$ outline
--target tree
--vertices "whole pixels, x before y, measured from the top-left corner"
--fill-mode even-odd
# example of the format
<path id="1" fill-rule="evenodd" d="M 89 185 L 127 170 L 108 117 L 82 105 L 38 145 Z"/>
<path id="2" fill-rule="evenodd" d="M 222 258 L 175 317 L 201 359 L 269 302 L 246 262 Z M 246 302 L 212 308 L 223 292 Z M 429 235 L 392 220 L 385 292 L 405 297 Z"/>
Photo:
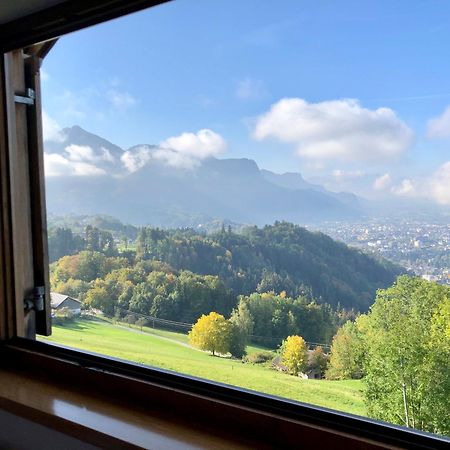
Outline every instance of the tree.
<path id="1" fill-rule="evenodd" d="M 83 301 L 86 293 L 90 288 L 90 283 L 77 279 L 70 278 L 66 281 L 62 281 L 56 284 L 53 284 L 52 287 L 53 292 L 64 294 Z"/>
<path id="2" fill-rule="evenodd" d="M 114 302 L 108 292 L 104 287 L 99 284 L 93 288 L 88 291 L 86 295 L 85 303 L 87 307 L 96 308 L 101 310 L 108 316 L 112 317 L 115 313 Z"/>
<path id="3" fill-rule="evenodd" d="M 211 351 L 214 356 L 217 353 L 224 354 L 228 353 L 230 348 L 231 327 L 230 322 L 226 320 L 223 316 L 215 312 L 212 312 L 207 315 L 202 315 L 195 324 L 189 334 L 189 340 L 192 345 L 202 350 Z"/>
<path id="4" fill-rule="evenodd" d="M 338 316 L 329 305 L 317 303 L 301 296 L 297 298 L 288 297 L 283 291 L 278 296 L 273 292 L 257 293 L 239 297 L 239 304 L 245 304 L 253 320 L 253 334 L 257 336 L 263 336 L 267 339 L 267 343 L 273 343 L 273 338 L 278 338 L 280 343 L 286 336 L 299 334 L 300 330 L 304 338 L 309 341 L 320 342 L 329 342 L 337 327 Z"/>
<path id="5" fill-rule="evenodd" d="M 308 369 L 317 372 L 321 378 L 324 376 L 327 367 L 328 359 L 327 355 L 324 352 L 322 346 L 317 346 L 311 353 L 308 362 Z"/>
<path id="6" fill-rule="evenodd" d="M 293 375 L 297 375 L 303 371 L 306 368 L 308 356 L 307 355 L 307 348 L 306 343 L 302 337 L 297 335 L 293 335 L 286 338 L 283 342 L 281 348 L 281 360 L 284 365 L 288 368 L 289 372 Z"/>
<path id="7" fill-rule="evenodd" d="M 443 434 L 450 435 L 450 372 L 449 368 L 450 354 L 450 296 L 447 296 L 440 304 L 433 315 L 431 322 L 431 333 L 430 340 L 427 346 L 429 356 L 429 360 L 425 371 L 429 380 L 435 381 L 429 386 L 429 395 L 425 398 L 426 409 L 429 413 L 427 420 L 433 429 L 438 430 Z"/>
<path id="8" fill-rule="evenodd" d="M 97 252 L 101 250 L 100 245 L 100 232 L 97 228 L 92 226 L 93 225 L 87 225 L 85 230 L 85 234 L 86 248 L 89 251 L 95 251 Z"/>
<path id="9" fill-rule="evenodd" d="M 64 256 L 70 255 L 82 250 L 85 246 L 85 241 L 80 236 L 74 235 L 71 229 L 58 227 L 58 228 L 49 230 L 48 236 L 49 258 L 50 262 L 54 262 Z"/>
<path id="10" fill-rule="evenodd" d="M 253 331 L 253 320 L 250 312 L 247 306 L 244 302 L 240 302 L 237 308 L 233 310 L 229 320 L 232 326 L 231 331 L 230 351 L 231 355 L 237 358 L 242 358 L 246 352 L 246 348 L 249 338 Z"/>
<path id="11" fill-rule="evenodd" d="M 358 330 L 357 326 L 354 322 L 348 321 L 339 329 L 333 339 L 330 353 L 329 366 L 326 372 L 326 378 L 331 380 L 358 379 L 363 376 L 363 348 L 362 337 Z"/>
<path id="12" fill-rule="evenodd" d="M 237 325 L 232 322 L 229 322 L 231 326 L 230 327 L 230 334 L 229 351 L 233 357 L 240 359 L 244 357 L 246 353 L 247 339 L 246 335 L 242 331 Z"/>
<path id="13" fill-rule="evenodd" d="M 369 415 L 375 418 L 431 432 L 446 434 L 450 433 L 450 375 L 449 371 L 450 349 L 450 305 L 450 287 L 402 275 L 392 287 L 378 291 L 375 302 L 367 316 L 364 324 L 365 368 L 367 374 L 365 378 L 365 396 Z"/>

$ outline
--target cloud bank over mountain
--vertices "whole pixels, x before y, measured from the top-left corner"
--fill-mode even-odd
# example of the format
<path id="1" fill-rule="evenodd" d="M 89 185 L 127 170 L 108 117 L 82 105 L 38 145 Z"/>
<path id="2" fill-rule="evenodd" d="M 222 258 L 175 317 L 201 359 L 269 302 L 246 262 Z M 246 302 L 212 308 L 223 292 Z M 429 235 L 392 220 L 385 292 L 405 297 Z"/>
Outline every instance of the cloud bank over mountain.
<path id="1" fill-rule="evenodd" d="M 56 121 L 51 118 L 44 112 L 43 124 L 44 128 L 45 155 L 45 168 L 47 177 L 64 176 L 125 175 L 136 172 L 152 161 L 160 161 L 172 167 L 180 169 L 192 169 L 198 166 L 202 160 L 219 155 L 226 151 L 227 144 L 224 138 L 217 133 L 209 129 L 202 129 L 195 133 L 187 132 L 168 138 L 157 145 L 137 145 L 125 151 L 117 147 L 112 152 L 104 146 L 97 142 L 99 138 L 95 136 L 90 145 L 81 145 L 73 143 L 68 135 L 81 127 L 76 127 L 61 130 Z"/>
<path id="2" fill-rule="evenodd" d="M 314 182 L 336 192 L 344 190 L 378 198 L 395 199 L 428 200 L 443 205 L 450 205 L 449 161 L 445 161 L 428 174 L 405 176 L 395 170 L 395 165 L 400 163 L 411 148 L 414 138 L 412 130 L 389 108 L 370 109 L 362 107 L 357 100 L 347 99 L 310 103 L 300 98 L 285 98 L 276 102 L 264 113 L 255 119 L 251 137 L 263 145 L 269 141 L 293 146 L 296 155 L 307 166 L 313 166 L 322 174 L 313 178 Z M 95 135 L 93 139 L 77 136 L 76 127 L 61 129 L 57 121 L 43 111 L 43 121 L 45 148 L 45 165 L 47 177 L 70 176 L 80 177 L 103 176 L 125 177 L 141 170 L 150 164 L 158 164 L 179 170 L 196 171 L 206 160 L 223 155 L 229 149 L 226 139 L 216 131 L 206 128 L 169 137 L 155 145 L 141 144 L 124 150 Z M 447 125 L 450 116 L 448 107 L 441 115 L 428 121 L 428 137 L 444 139 L 450 136 Z"/>
<path id="3" fill-rule="evenodd" d="M 349 194 L 336 194 L 306 181 L 298 174 L 279 175 L 269 171 L 261 171 L 252 159 L 218 159 L 214 156 L 224 153 L 227 145 L 222 136 L 206 128 L 195 133 L 185 133 L 169 138 L 157 145 L 141 144 L 125 150 L 96 135 L 75 126 L 61 130 L 65 138 L 45 142 L 45 163 L 49 211 L 58 214 L 76 213 L 85 214 L 99 213 L 111 215 L 128 222 L 139 224 L 150 223 L 163 226 L 192 226 L 219 218 L 241 223 L 267 224 L 279 220 L 287 220 L 299 223 L 314 223 L 322 220 L 358 218 L 362 213 L 362 208 L 358 198 Z"/>

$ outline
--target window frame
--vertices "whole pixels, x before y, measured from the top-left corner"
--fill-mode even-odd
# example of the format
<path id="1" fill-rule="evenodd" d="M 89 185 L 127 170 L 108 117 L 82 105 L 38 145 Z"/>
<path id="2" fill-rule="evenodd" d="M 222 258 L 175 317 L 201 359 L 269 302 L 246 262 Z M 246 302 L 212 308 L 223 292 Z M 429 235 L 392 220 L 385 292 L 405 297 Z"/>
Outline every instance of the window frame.
<path id="1" fill-rule="evenodd" d="M 174 405 L 187 395 L 197 399 L 195 406 L 205 424 L 210 420 L 207 411 L 212 405 L 216 407 L 218 416 L 234 411 L 242 421 L 256 420 L 255 426 L 267 423 L 261 418 L 269 416 L 277 418 L 280 429 L 297 424 L 304 437 L 314 437 L 323 443 L 333 443 L 340 436 L 345 436 L 359 445 L 367 440 L 384 445 L 391 445 L 413 449 L 437 449 L 446 447 L 450 441 L 446 438 L 341 412 L 318 407 L 168 371 L 55 345 L 24 339 L 25 335 L 34 338 L 34 331 L 27 331 L 21 311 L 21 303 L 24 293 L 19 291 L 23 286 L 18 287 L 17 280 L 20 269 L 14 261 L 17 255 L 19 226 L 14 224 L 14 214 L 25 214 L 29 224 L 24 232 L 31 233 L 32 222 L 37 220 L 42 228 L 45 224 L 45 201 L 42 170 L 43 146 L 38 144 L 35 149 L 37 163 L 29 168 L 18 162 L 18 173 L 13 170 L 10 159 L 16 157 L 10 152 L 12 131 L 5 126 L 11 105 L 11 92 L 5 92 L 4 87 L 8 85 L 5 61 L 9 56 L 2 55 L 0 89 L 0 212 L 0 341 L 0 352 L 8 356 L 10 364 L 29 368 L 31 377 L 33 370 L 49 371 L 54 374 L 63 368 L 75 384 L 81 373 L 100 386 L 106 373 L 110 380 L 126 392 L 132 391 L 147 396 L 149 392 L 149 385 L 171 393 Z M 0 50 L 5 54 L 15 49 L 32 46 L 36 42 L 56 38 L 62 35 L 133 12 L 164 3 L 168 0 L 100 0 L 93 8 L 91 0 L 66 1 L 0 27 Z M 21 245 L 27 265 L 33 267 L 33 277 L 41 269 L 41 280 L 46 276 L 41 268 L 48 265 L 48 257 L 45 251 L 33 249 L 33 245 Z M 27 183 L 28 189 L 40 193 L 24 211 L 13 197 L 11 185 L 17 182 Z M 42 141 L 40 126 L 40 106 L 36 105 L 35 120 L 37 124 L 37 129 L 27 129 L 38 143 Z M 35 89 L 39 90 L 39 80 L 35 62 Z M 46 334 L 50 331 L 47 324 L 39 331 Z M 47 241 L 44 235 L 41 245 L 44 249 Z M 39 59 L 45 52 L 34 55 Z"/>
<path id="2" fill-rule="evenodd" d="M 65 383 L 79 389 L 90 387 L 96 395 L 109 395 L 111 391 L 115 392 L 114 398 L 144 409 L 151 402 L 153 411 L 172 411 L 178 420 L 189 411 L 185 421 L 201 427 L 216 428 L 218 432 L 223 432 L 224 423 L 239 436 L 255 435 L 255 441 L 286 448 L 301 440 L 305 448 L 366 449 L 391 448 L 405 448 L 413 450 L 438 450 L 448 448 L 450 440 L 444 437 L 375 420 L 245 389 L 145 365 L 53 344 L 21 338 L 16 338 L 0 347 L 0 359 L 5 358 L 16 368 L 21 368 L 31 372 L 37 377 L 43 374 L 50 380 L 63 378 Z"/>

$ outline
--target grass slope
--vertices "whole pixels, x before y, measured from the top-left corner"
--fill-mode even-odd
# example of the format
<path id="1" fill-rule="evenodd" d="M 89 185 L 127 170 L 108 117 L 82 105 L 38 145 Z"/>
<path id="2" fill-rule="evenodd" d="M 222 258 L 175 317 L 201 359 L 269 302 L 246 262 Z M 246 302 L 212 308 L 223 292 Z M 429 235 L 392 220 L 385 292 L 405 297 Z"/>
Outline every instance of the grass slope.
<path id="1" fill-rule="evenodd" d="M 104 321 L 79 319 L 65 326 L 53 326 L 53 335 L 43 340 L 136 362 L 166 369 L 287 398 L 360 415 L 366 415 L 361 392 L 361 382 L 357 380 L 339 381 L 305 380 L 276 371 L 261 365 L 244 364 L 238 361 L 214 356 L 187 346 L 187 336 L 180 333 L 151 329 L 151 333 L 143 333 L 137 330 L 113 325 Z M 250 353 L 258 348 L 248 348 Z"/>

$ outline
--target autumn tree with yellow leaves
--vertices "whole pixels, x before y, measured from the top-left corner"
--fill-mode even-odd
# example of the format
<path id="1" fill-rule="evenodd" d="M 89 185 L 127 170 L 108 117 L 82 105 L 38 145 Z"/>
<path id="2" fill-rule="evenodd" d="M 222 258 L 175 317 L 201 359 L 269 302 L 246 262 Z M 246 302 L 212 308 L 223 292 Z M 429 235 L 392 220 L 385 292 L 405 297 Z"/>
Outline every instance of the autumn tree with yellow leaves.
<path id="1" fill-rule="evenodd" d="M 202 350 L 211 351 L 214 356 L 216 353 L 225 354 L 230 351 L 230 346 L 232 330 L 232 324 L 221 315 L 215 312 L 212 312 L 207 315 L 202 315 L 195 324 L 189 334 L 189 340 L 191 345 Z"/>
<path id="2" fill-rule="evenodd" d="M 302 337 L 297 335 L 293 335 L 286 338 L 283 342 L 281 348 L 281 361 L 287 368 L 292 375 L 297 375 L 302 372 L 306 368 L 308 359 L 307 346 L 305 341 Z"/>

